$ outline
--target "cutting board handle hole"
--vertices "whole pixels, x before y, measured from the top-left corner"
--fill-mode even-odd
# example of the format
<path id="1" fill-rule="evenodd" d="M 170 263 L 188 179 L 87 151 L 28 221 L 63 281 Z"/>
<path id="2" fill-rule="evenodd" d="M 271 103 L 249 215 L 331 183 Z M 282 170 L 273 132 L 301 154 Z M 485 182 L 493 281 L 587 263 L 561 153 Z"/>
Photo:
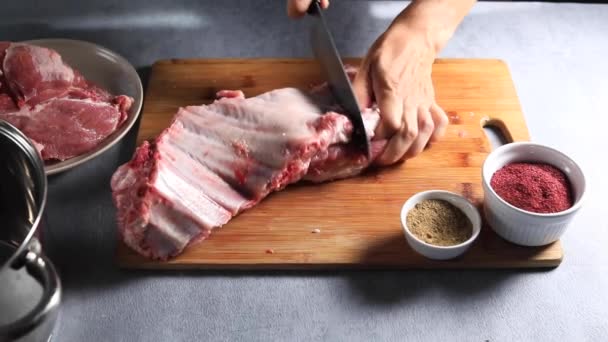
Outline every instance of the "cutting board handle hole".
<path id="1" fill-rule="evenodd" d="M 502 121 L 497 120 L 488 118 L 484 118 L 481 123 L 481 125 L 490 143 L 493 150 L 503 145 L 513 142 L 513 140 L 505 125 Z"/>

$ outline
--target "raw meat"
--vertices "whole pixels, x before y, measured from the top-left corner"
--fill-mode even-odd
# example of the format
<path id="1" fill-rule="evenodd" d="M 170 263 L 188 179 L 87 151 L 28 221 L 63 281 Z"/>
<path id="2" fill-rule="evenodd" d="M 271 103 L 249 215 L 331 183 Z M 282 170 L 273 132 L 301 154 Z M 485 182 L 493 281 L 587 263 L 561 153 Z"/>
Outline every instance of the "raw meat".
<path id="1" fill-rule="evenodd" d="M 356 175 L 369 165 L 367 158 L 351 149 L 348 143 L 353 126 L 346 116 L 333 112 L 324 112 L 324 101 L 292 88 L 284 88 L 246 99 L 241 91 L 221 91 L 217 96 L 226 96 L 209 105 L 180 108 L 171 125 L 152 142 L 144 142 L 136 151 L 132 160 L 118 168 L 111 180 L 114 203 L 117 209 L 119 232 L 126 244 L 139 253 L 150 258 L 165 259 L 177 255 L 189 244 L 207 238 L 213 229 L 223 225 L 240 212 L 253 206 L 269 194 L 302 179 L 317 182 L 322 182 Z M 370 109 L 363 112 L 367 131 L 372 135 L 379 118 L 377 109 Z M 374 141 L 373 146 L 374 159 L 385 146 L 385 141 Z"/>
<path id="2" fill-rule="evenodd" d="M 22 131 L 37 146 L 44 160 L 65 160 L 89 151 L 94 148 L 125 122 L 134 99 L 124 95 L 114 96 L 88 81 L 78 72 L 65 63 L 56 51 L 38 46 L 0 41 L 0 118 L 9 122 Z"/>
<path id="3" fill-rule="evenodd" d="M 0 41 L 0 115 L 7 112 L 12 112 L 18 110 L 18 108 L 9 94 L 9 90 L 8 85 L 4 76 L 2 65 L 6 52 L 5 52 L 8 47 L 11 43 Z"/>

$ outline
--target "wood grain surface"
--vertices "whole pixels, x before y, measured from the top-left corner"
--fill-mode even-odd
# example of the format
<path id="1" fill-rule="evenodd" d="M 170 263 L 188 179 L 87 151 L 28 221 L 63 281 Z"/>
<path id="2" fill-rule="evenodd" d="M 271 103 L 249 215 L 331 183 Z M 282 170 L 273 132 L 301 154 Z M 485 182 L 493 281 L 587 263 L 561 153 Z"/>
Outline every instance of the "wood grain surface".
<path id="1" fill-rule="evenodd" d="M 435 61 L 433 77 L 438 102 L 448 114 L 451 121 L 445 137 L 415 158 L 395 167 L 372 171 L 358 177 L 319 185 L 298 184 L 271 195 L 254 208 L 242 213 L 224 226 L 214 231 L 209 239 L 188 247 L 183 254 L 167 262 L 152 261 L 141 257 L 119 242 L 117 257 L 119 265 L 130 268 L 177 269 L 189 268 L 212 269 L 330 269 L 353 268 L 495 268 L 556 267 L 563 257 L 560 241 L 543 247 L 519 247 L 500 238 L 486 225 L 470 250 L 460 258 L 448 261 L 433 261 L 420 256 L 406 244 L 399 218 L 401 205 L 416 192 L 432 189 L 441 189 L 463 194 L 480 207 L 483 196 L 481 182 L 481 166 L 491 147 L 482 127 L 490 122 L 501 129 L 510 141 L 524 141 L 530 138 L 507 66 L 499 60 L 446 59 Z M 139 129 L 138 143 L 153 138 L 168 126 L 180 106 L 204 104 L 213 101 L 219 89 L 242 89 L 247 96 L 254 96 L 269 90 L 282 87 L 298 87 L 304 89 L 322 80 L 316 61 L 304 59 L 231 59 L 193 60 L 162 60 L 153 65 Z M 359 59 L 345 59 L 346 63 L 357 65 Z"/>

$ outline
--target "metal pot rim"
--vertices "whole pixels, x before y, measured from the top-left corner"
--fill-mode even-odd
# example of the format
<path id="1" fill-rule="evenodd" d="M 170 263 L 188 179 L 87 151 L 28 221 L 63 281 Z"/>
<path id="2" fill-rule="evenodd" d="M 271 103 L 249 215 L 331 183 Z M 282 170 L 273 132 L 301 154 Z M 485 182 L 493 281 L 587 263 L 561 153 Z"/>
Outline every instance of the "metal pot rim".
<path id="1" fill-rule="evenodd" d="M 0 133 L 3 137 L 13 141 L 27 156 L 34 166 L 36 174 L 32 176 L 40 187 L 36 197 L 37 211 L 35 219 L 25 238 L 21 242 L 13 254 L 4 265 L 0 265 L 0 269 L 7 266 L 12 266 L 19 261 L 19 258 L 26 254 L 31 241 L 37 230 L 43 215 L 47 198 L 47 180 L 44 168 L 44 164 L 38 151 L 28 138 L 19 130 L 16 127 L 5 121 L 0 119 Z"/>

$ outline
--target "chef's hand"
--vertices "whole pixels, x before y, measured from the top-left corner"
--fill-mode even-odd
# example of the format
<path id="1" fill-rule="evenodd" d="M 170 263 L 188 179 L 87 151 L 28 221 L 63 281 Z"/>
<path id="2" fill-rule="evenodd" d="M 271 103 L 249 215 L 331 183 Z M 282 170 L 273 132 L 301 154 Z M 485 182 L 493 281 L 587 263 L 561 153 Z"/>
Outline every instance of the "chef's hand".
<path id="1" fill-rule="evenodd" d="M 414 157 L 420 153 L 430 141 L 434 141 L 442 137 L 448 124 L 448 119 L 444 111 L 436 102 L 431 73 L 435 57 L 451 37 L 458 25 L 475 2 L 475 0 L 414 0 L 391 24 L 387 31 L 380 36 L 372 46 L 364 59 L 353 83 L 357 97 L 362 107 L 369 107 L 374 100 L 379 107 L 381 120 L 376 130 L 374 139 L 389 139 L 388 143 L 380 156 L 376 159 L 376 163 L 386 165 Z"/>
<path id="2" fill-rule="evenodd" d="M 372 46 L 363 61 L 353 83 L 353 88 L 362 108 L 369 108 L 375 100 L 379 108 L 381 119 L 375 133 L 374 139 L 387 139 L 388 143 L 382 153 L 375 162 L 381 165 L 388 165 L 418 155 L 430 141 L 439 139 L 444 133 L 448 123 L 447 115 L 436 102 L 431 75 L 432 67 L 436 54 L 434 45 L 422 31 L 402 23 L 390 27 Z"/>
<path id="3" fill-rule="evenodd" d="M 446 43 L 476 0 L 414 0 L 391 24 L 387 31 L 380 36 L 370 49 L 360 67 L 353 84 L 361 108 L 369 107 L 375 100 L 380 110 L 381 120 L 376 130 L 374 139 L 388 139 L 389 141 L 383 153 L 376 159 L 376 163 L 383 165 L 391 164 L 417 155 L 424 149 L 428 142 L 440 138 L 444 133 L 448 123 L 446 114 L 436 102 L 431 76 L 432 67 L 435 57 Z M 288 0 L 288 13 L 290 17 L 298 18 L 304 15 L 312 0 Z M 324 9 L 330 4 L 326 1 L 322 1 Z"/>

